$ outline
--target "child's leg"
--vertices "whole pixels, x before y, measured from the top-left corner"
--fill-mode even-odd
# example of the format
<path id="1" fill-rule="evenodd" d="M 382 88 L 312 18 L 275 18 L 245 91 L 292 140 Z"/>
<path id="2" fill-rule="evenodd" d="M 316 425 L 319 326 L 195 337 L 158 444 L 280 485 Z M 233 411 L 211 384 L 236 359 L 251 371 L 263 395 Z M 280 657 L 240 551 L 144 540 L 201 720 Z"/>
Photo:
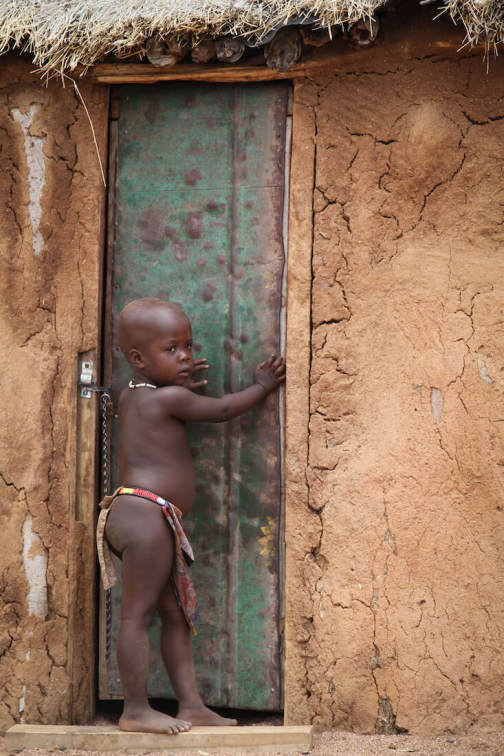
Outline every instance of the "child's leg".
<path id="1" fill-rule="evenodd" d="M 157 505 L 134 497 L 121 496 L 115 503 L 108 519 L 106 533 L 112 547 L 122 554 L 122 593 L 121 622 L 117 644 L 117 658 L 124 700 L 124 710 L 119 722 L 121 729 L 130 731 L 176 733 L 190 730 L 190 722 L 173 718 L 151 709 L 147 695 L 147 680 L 149 661 L 148 630 L 154 616 L 162 592 L 172 569 L 174 550 L 173 537 L 162 511 Z"/>
<path id="2" fill-rule="evenodd" d="M 178 717 L 191 722 L 195 726 L 209 725 L 214 726 L 228 726 L 237 724 L 236 720 L 222 717 L 209 709 L 204 705 L 197 688 L 193 659 L 191 633 L 182 610 L 179 606 L 173 591 L 171 580 L 167 580 L 158 604 L 158 610 L 162 623 L 161 648 L 163 660 L 174 689 L 179 704 Z"/>

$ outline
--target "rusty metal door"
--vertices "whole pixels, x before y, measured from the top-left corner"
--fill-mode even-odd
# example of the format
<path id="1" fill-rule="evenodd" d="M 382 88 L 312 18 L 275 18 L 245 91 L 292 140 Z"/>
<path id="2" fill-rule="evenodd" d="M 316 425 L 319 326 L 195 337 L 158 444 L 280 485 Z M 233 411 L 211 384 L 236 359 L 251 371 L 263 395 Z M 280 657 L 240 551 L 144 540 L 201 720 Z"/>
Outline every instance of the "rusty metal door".
<path id="1" fill-rule="evenodd" d="M 241 85 L 179 84 L 120 87 L 116 93 L 117 145 L 109 234 L 107 330 L 110 334 L 106 358 L 106 377 L 113 385 L 115 400 L 129 379 L 129 370 L 119 350 L 113 329 L 121 308 L 137 297 L 152 296 L 179 302 L 192 320 L 196 355 L 208 357 L 208 394 L 218 396 L 250 384 L 254 365 L 272 352 L 279 353 L 279 325 L 284 252 L 282 233 L 287 85 L 277 83 Z M 189 424 L 188 434 L 197 469 L 197 499 L 193 512 L 183 523 L 197 557 L 191 572 L 197 589 L 201 614 L 194 646 L 199 687 L 207 704 L 265 710 L 281 709 L 279 571 L 281 491 L 279 400 L 278 391 L 242 417 L 223 425 Z M 150 697 L 173 697 L 159 652 L 160 624 L 156 621 L 151 631 Z M 101 632 L 100 693 L 103 698 L 121 697 L 121 690 L 114 652 L 108 666 L 104 662 Z M 112 605 L 112 646 L 114 650 L 119 620 L 120 588 L 115 588 Z M 119 484 L 117 469 L 118 429 L 114 419 L 112 437 L 113 485 Z"/>

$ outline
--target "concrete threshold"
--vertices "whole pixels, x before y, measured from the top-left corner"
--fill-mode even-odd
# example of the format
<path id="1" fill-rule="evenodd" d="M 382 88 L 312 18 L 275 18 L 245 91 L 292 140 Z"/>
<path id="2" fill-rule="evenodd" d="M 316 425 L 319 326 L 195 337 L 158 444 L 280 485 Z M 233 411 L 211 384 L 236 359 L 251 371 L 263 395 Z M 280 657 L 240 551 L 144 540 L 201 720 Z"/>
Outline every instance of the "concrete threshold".
<path id="1" fill-rule="evenodd" d="M 61 747 L 86 751 L 103 751 L 131 753 L 141 753 L 145 751 L 190 751 L 214 753 L 273 752 L 296 752 L 307 753 L 313 748 L 313 726 L 261 726 L 215 727 L 193 727 L 189 732 L 172 735 L 149 733 L 123 732 L 116 726 L 15 725 L 8 730 L 5 737 L 7 751 Z"/>

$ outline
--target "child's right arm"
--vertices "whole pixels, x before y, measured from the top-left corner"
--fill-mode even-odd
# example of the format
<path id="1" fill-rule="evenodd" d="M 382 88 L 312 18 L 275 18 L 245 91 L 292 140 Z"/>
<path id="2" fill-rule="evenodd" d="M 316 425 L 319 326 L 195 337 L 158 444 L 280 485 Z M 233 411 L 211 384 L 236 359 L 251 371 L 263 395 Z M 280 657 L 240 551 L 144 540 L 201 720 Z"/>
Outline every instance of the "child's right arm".
<path id="1" fill-rule="evenodd" d="M 276 388 L 285 378 L 285 364 L 282 357 L 277 358 L 273 355 L 255 368 L 252 385 L 237 393 L 225 395 L 221 398 L 211 398 L 196 394 L 184 387 L 170 386 L 159 389 L 157 393 L 167 416 L 189 421 L 210 422 L 220 423 L 235 418 L 248 410 Z"/>

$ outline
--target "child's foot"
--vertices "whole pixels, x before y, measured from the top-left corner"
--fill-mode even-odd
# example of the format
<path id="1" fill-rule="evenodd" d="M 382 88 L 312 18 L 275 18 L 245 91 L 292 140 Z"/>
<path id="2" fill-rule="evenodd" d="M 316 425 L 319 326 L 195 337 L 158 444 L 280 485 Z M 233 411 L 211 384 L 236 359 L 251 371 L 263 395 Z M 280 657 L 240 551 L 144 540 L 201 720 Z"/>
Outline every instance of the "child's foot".
<path id="1" fill-rule="evenodd" d="M 222 727 L 229 726 L 235 726 L 238 724 L 236 719 L 225 718 L 203 705 L 200 707 L 193 709 L 180 707 L 179 711 L 177 716 L 184 720 L 190 721 L 193 726 L 218 726 Z"/>
<path id="2" fill-rule="evenodd" d="M 191 730 L 191 722 L 178 717 L 174 718 L 150 708 L 134 714 L 127 715 L 124 712 L 119 721 L 120 730 L 134 732 L 140 732 L 161 733 L 173 735 Z"/>

